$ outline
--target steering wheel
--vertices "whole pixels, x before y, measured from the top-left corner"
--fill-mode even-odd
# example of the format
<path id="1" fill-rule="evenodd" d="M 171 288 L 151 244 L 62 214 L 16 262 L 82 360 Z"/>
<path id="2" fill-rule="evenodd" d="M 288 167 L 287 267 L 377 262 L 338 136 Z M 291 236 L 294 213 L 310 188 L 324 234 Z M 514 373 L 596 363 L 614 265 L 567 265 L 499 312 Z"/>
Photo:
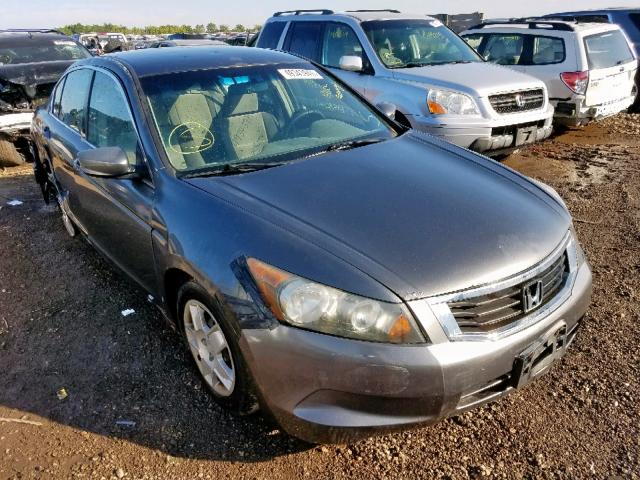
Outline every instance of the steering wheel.
<path id="1" fill-rule="evenodd" d="M 321 112 L 315 111 L 302 110 L 295 113 L 292 117 L 284 132 L 283 133 L 283 137 L 288 138 L 293 131 L 298 130 L 302 128 L 310 128 L 312 123 L 319 120 L 325 119 L 325 117 Z"/>

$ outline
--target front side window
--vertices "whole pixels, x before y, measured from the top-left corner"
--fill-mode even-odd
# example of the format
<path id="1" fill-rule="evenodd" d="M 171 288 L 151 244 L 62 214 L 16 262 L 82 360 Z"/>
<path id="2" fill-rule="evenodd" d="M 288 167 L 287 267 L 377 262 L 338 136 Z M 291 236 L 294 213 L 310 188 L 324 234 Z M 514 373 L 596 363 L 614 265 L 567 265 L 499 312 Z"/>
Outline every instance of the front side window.
<path id="1" fill-rule="evenodd" d="M 83 59 L 91 56 L 89 52 L 71 40 L 59 39 L 61 40 L 39 39 L 33 38 L 29 40 L 4 41 L 0 49 L 0 65 L 8 65 L 58 61 L 67 61 Z"/>
<path id="2" fill-rule="evenodd" d="M 531 63 L 534 65 L 541 65 L 561 63 L 566 59 L 565 46 L 564 41 L 560 38 L 537 36 L 533 36 L 533 42 L 532 59 Z"/>
<path id="3" fill-rule="evenodd" d="M 80 69 L 71 72 L 67 75 L 60 103 L 60 111 L 58 116 L 61 121 L 85 137 L 86 132 L 85 128 L 86 122 L 86 108 L 91 82 L 93 75 L 93 71 L 89 69 Z"/>
<path id="4" fill-rule="evenodd" d="M 337 23 L 328 23 L 326 29 L 323 44 L 321 63 L 328 67 L 339 68 L 340 64 L 340 59 L 344 56 L 355 56 L 361 58 L 364 64 L 366 63 L 362 46 L 355 33 L 348 25 Z"/>
<path id="5" fill-rule="evenodd" d="M 315 61 L 319 61 L 320 41 L 324 24 L 320 22 L 292 22 L 287 37 L 285 50 L 300 55 L 305 58 Z"/>
<path id="6" fill-rule="evenodd" d="M 484 49 L 484 55 L 487 61 L 502 65 L 516 65 L 520 64 L 523 52 L 524 44 L 524 36 L 517 34 L 491 34 Z"/>
<path id="7" fill-rule="evenodd" d="M 113 79 L 104 73 L 96 72 L 89 103 L 89 110 L 87 140 L 96 147 L 121 147 L 127 155 L 130 164 L 138 163 L 139 148 L 137 135 L 127 100 L 121 86 Z"/>
<path id="8" fill-rule="evenodd" d="M 482 60 L 468 44 L 437 20 L 385 20 L 363 22 L 362 26 L 377 55 L 385 66 L 389 68 L 400 68 L 415 67 L 453 63 L 481 62 Z"/>
<path id="9" fill-rule="evenodd" d="M 167 74 L 142 78 L 142 85 L 149 102 L 160 138 L 170 163 L 177 170 L 189 173 L 228 168 L 239 165 L 278 164 L 321 153 L 346 142 L 384 141 L 397 135 L 396 131 L 375 111 L 331 77 L 306 62 L 289 63 Z"/>
<path id="10" fill-rule="evenodd" d="M 263 30 L 260 35 L 257 46 L 260 48 L 273 49 L 277 48 L 280 38 L 286 24 L 286 22 L 270 22 L 265 25 Z"/>
<path id="11" fill-rule="evenodd" d="M 634 60 L 634 56 L 624 36 L 620 30 L 613 30 L 585 37 L 584 41 L 590 70 L 591 69 L 601 69 L 608 68 L 628 63 Z"/>
<path id="12" fill-rule="evenodd" d="M 484 37 L 482 34 L 470 34 L 472 35 L 467 35 L 463 36 L 463 38 L 467 43 L 468 44 L 477 51 L 479 51 L 480 46 Z"/>

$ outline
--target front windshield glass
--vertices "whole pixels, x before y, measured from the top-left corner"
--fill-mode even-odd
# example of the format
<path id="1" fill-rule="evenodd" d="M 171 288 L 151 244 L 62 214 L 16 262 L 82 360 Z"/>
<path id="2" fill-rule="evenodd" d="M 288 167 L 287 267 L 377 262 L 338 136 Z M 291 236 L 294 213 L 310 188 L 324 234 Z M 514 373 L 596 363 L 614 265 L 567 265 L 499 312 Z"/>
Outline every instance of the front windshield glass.
<path id="1" fill-rule="evenodd" d="M 278 164 L 336 148 L 348 142 L 382 141 L 393 137 L 397 134 L 376 112 L 334 80 L 308 63 L 296 62 L 289 64 L 276 64 L 174 73 L 142 78 L 142 85 L 149 102 L 161 140 L 171 165 L 179 171 L 190 173 L 218 171 L 232 167 L 259 163 L 265 166 Z"/>
<path id="2" fill-rule="evenodd" d="M 483 61 L 474 50 L 439 21 L 426 20 L 387 20 L 363 22 L 362 26 L 377 55 L 387 68 L 403 68 L 455 63 L 479 62 Z"/>
<path id="3" fill-rule="evenodd" d="M 30 44 L 21 43 L 12 45 L 4 45 L 0 46 L 0 65 L 6 65 L 32 63 L 54 61 L 62 61 L 83 59 L 90 56 L 89 52 L 81 47 L 73 41 L 69 40 L 55 40 L 45 42 L 35 41 Z"/>

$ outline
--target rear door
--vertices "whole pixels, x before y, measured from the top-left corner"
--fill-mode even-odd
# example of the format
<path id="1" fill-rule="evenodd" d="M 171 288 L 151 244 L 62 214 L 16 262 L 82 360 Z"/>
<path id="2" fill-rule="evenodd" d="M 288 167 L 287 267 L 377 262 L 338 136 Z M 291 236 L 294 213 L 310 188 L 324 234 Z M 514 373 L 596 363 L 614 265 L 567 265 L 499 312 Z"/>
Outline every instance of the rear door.
<path id="1" fill-rule="evenodd" d="M 574 47 L 575 37 L 569 36 L 563 37 L 559 35 L 545 34 L 532 34 L 527 36 L 527 47 L 528 53 L 527 66 L 524 71 L 529 74 L 545 82 L 550 100 L 557 100 L 566 99 L 570 93 L 561 78 L 562 72 L 572 72 L 577 71 L 578 65 Z"/>
<path id="2" fill-rule="evenodd" d="M 629 97 L 632 93 L 637 62 L 626 39 L 620 30 L 611 30 L 587 36 L 584 39 L 585 52 L 589 71 L 589 82 L 586 94 L 586 106 L 595 106 L 613 102 Z"/>

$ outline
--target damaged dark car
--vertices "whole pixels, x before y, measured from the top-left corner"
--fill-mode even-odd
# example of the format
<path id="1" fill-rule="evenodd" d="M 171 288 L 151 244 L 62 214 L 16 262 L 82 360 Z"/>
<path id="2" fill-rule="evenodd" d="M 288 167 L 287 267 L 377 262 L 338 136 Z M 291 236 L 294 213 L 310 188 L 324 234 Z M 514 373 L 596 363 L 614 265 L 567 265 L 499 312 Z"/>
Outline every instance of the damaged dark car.
<path id="1" fill-rule="evenodd" d="M 0 166 L 13 166 L 23 164 L 29 157 L 29 131 L 34 109 L 46 102 L 54 86 L 64 71 L 77 60 L 92 56 L 84 47 L 62 33 L 51 30 L 0 30 Z"/>

